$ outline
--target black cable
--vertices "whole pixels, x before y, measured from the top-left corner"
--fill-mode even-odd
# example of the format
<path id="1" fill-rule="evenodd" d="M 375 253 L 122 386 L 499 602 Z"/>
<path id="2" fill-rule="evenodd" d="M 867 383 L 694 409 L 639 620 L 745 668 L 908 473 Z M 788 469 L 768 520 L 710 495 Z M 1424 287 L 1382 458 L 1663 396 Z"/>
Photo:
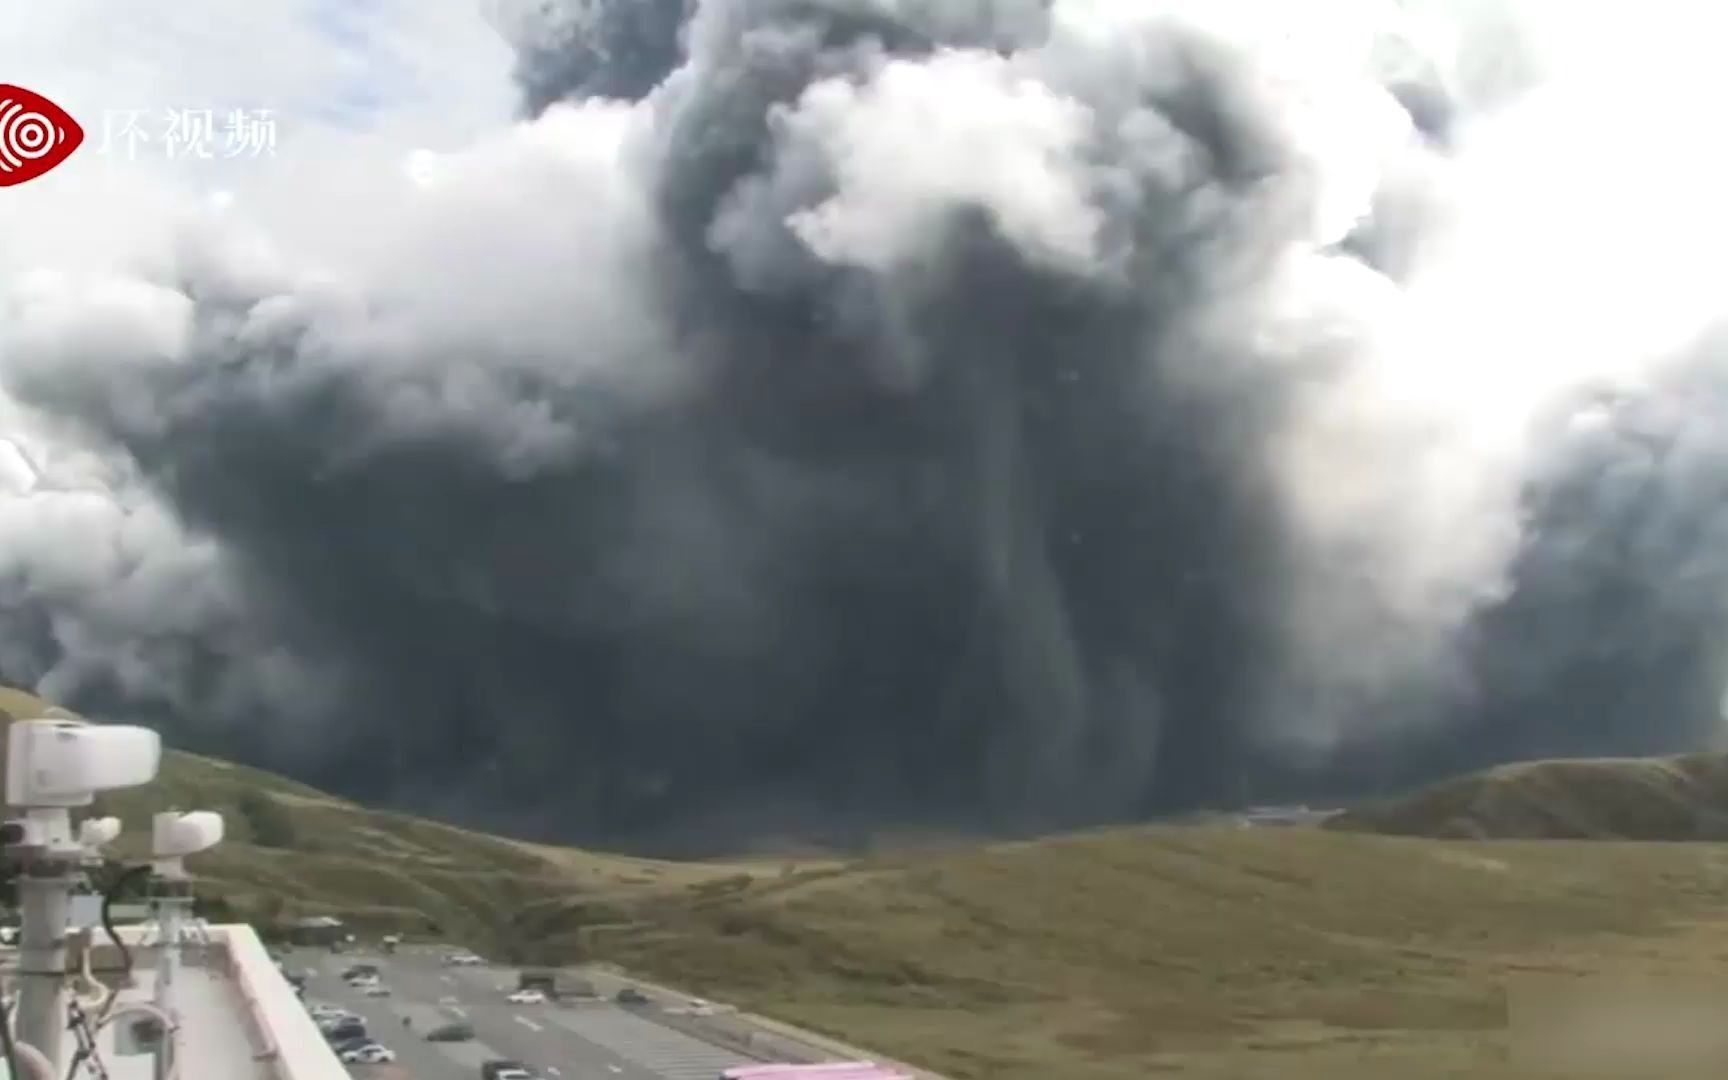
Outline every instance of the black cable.
<path id="1" fill-rule="evenodd" d="M 16 1063 L 17 1058 L 12 1028 L 12 1018 L 19 992 L 14 988 L 13 1002 L 9 1003 L 0 1000 L 0 1050 L 2 1050 L 9 1077 L 20 1077 Z M 4 885 L 11 885 L 16 876 L 14 866 L 8 861 L 7 872 L 4 878 Z"/>
<path id="2" fill-rule="evenodd" d="M 82 1028 L 80 1023 L 82 1016 L 78 1003 L 74 999 L 69 1005 L 68 1012 L 69 1016 L 68 1029 L 76 1033 L 78 1046 L 72 1056 L 64 1080 L 73 1080 L 79 1067 L 93 1050 L 86 1038 L 87 1029 Z"/>
<path id="3" fill-rule="evenodd" d="M 20 1077 L 16 1064 L 16 1053 L 12 1027 L 12 1015 L 14 1006 L 9 1003 L 0 1006 L 0 1046 L 3 1050 L 9 1077 Z"/>
<path id="4" fill-rule="evenodd" d="M 154 868 L 148 864 L 141 864 L 127 869 L 117 876 L 104 892 L 100 912 L 101 924 L 107 936 L 120 954 L 125 977 L 129 980 L 133 970 L 133 959 L 130 951 L 118 934 L 112 921 L 111 906 L 126 883 L 134 877 L 148 876 Z"/>
<path id="5" fill-rule="evenodd" d="M 68 1029 L 76 1033 L 78 1045 L 65 1076 L 65 1080 L 73 1080 L 80 1066 L 88 1060 L 101 1080 L 109 1080 L 109 1074 L 99 1055 L 94 1032 L 90 1028 L 88 1016 L 75 999 L 69 1003 L 69 1018 Z"/>

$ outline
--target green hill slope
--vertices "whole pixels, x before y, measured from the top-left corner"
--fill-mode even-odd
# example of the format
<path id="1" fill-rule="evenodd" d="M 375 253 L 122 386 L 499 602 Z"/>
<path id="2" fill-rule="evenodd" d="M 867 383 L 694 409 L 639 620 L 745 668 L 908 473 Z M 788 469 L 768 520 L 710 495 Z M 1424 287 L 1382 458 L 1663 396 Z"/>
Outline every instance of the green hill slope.
<path id="1" fill-rule="evenodd" d="M 1415 836 L 1537 839 L 1728 840 L 1728 755 L 1700 753 L 1666 758 L 1553 760 L 1511 764 L 1447 780 L 1403 797 L 1353 809 L 1328 820 L 1327 829 Z"/>
<path id="2" fill-rule="evenodd" d="M 658 861 L 528 844 L 398 814 L 369 809 L 275 774 L 182 751 L 166 750 L 160 777 L 154 784 L 102 795 L 94 811 L 122 817 L 126 831 L 114 849 L 121 857 L 138 858 L 147 850 L 151 814 L 168 808 L 216 810 L 224 815 L 228 839 L 219 847 L 190 861 L 200 880 L 200 895 L 235 917 L 265 923 L 302 914 L 334 914 L 360 926 L 436 934 L 504 955 L 519 953 L 522 942 L 511 934 L 517 913 L 534 905 L 578 898 L 654 895 L 695 883 L 766 871 L 756 867 Z M 0 687 L 0 720 L 70 714 L 21 691 Z"/>
<path id="3" fill-rule="evenodd" d="M 1728 984 L 1728 851 L 1713 845 L 1444 841 L 1344 834 L 1309 828 L 1165 827 L 1126 829 L 792 873 L 780 879 L 709 883 L 634 904 L 634 926 L 574 932 L 587 947 L 629 967 L 961 1077 L 1001 1080 L 1125 1080 L 1156 1076 L 1291 1080 L 1533 1076 L 1508 1062 L 1508 991 L 1543 976 L 1582 986 L 1593 973 L 1618 981 L 1633 971 Z M 550 947 L 563 943 L 547 910 L 527 912 Z"/>

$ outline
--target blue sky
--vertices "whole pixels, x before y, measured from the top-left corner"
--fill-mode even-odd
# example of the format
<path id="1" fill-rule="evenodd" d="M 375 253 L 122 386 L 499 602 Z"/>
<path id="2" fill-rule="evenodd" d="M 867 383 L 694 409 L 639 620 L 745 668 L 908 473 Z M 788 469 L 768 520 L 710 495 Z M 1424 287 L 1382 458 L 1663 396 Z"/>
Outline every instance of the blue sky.
<path id="1" fill-rule="evenodd" d="M 10 4 L 0 28 L 0 70 L 6 79 L 48 95 L 81 121 L 92 141 L 50 178 L 11 191 L 0 203 L 0 278 L 11 265 L 85 246 L 105 259 L 136 222 L 161 220 L 165 204 L 204 192 L 229 192 L 263 212 L 313 191 L 395 184 L 413 150 L 455 151 L 512 123 L 516 105 L 509 49 L 482 15 L 477 0 L 61 0 Z M 126 160 L 94 151 L 106 118 L 139 109 L 155 124 L 157 143 L 166 144 L 164 114 L 173 109 L 210 110 L 219 115 L 236 108 L 273 110 L 277 129 L 277 151 L 269 162 L 172 160 L 159 148 Z"/>

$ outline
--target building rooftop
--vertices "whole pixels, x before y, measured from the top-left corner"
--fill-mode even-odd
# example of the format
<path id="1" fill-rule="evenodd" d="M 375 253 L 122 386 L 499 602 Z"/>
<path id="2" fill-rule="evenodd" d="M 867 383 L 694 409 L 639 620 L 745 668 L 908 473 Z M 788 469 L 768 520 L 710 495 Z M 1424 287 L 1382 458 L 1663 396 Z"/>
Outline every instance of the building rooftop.
<path id="1" fill-rule="evenodd" d="M 783 1026 L 657 987 L 652 1000 L 635 981 L 618 974 L 546 972 L 549 995 L 516 994 L 524 973 L 387 937 L 368 966 L 375 979 L 357 986 L 355 956 L 335 956 L 353 935 L 330 936 L 341 923 L 325 916 L 301 921 L 288 934 L 298 983 L 314 986 L 322 1002 L 304 1001 L 249 925 L 211 926 L 190 916 L 196 885 L 183 860 L 222 842 L 221 815 L 206 811 L 162 810 L 151 817 L 150 861 L 126 867 L 97 895 L 90 870 L 109 861 L 102 850 L 122 832 L 119 818 L 86 816 L 74 824 L 69 808 L 87 805 L 96 791 L 145 784 L 160 766 L 160 741 L 149 729 L 14 719 L 7 731 L 7 801 L 12 809 L 0 847 L 18 897 L 19 931 L 0 952 L 0 979 L 5 989 L 0 1029 L 13 1036 L 0 1063 L 3 1079 L 68 1080 L 83 1074 L 110 1080 L 347 1080 L 349 1074 L 313 1019 L 320 1015 L 345 1054 L 383 1065 L 372 1077 L 412 1075 L 422 1080 L 468 1080 L 489 1060 L 535 1061 L 546 1078 L 607 1075 L 615 1080 L 711 1080 L 739 1067 L 759 1069 L 762 1056 L 820 1059 L 829 1053 Z M 909 1080 L 912 1069 L 879 1069 L 861 1062 L 766 1067 L 768 1077 L 822 1076 L 834 1080 Z M 123 882 L 141 876 L 148 883 L 144 922 L 111 930 Z M 344 1037 L 370 1041 L 387 1036 L 398 1045 L 349 1046 Z"/>
<path id="2" fill-rule="evenodd" d="M 181 962 L 174 975 L 171 1002 L 179 1019 L 177 1080 L 347 1080 L 348 1074 L 327 1046 L 290 985 L 276 967 L 252 928 L 243 924 L 202 927 L 182 949 Z M 80 1002 L 96 1032 L 96 1056 L 109 1080 L 154 1080 L 154 1055 L 147 1050 L 127 1049 L 128 1007 L 153 1002 L 158 989 L 153 927 L 119 927 L 119 934 L 133 951 L 134 964 L 128 984 L 120 989 L 108 1014 L 115 1022 L 100 1027 L 95 1020 L 103 1008 L 100 994 Z M 91 961 L 98 972 L 119 964 L 112 946 L 99 946 Z M 65 1069 L 78 1049 L 79 1034 L 69 1029 L 61 1047 L 61 1070 Z M 15 954 L 8 949 L 1 973 L 15 967 Z M 21 1060 L 21 1075 L 33 1076 Z"/>

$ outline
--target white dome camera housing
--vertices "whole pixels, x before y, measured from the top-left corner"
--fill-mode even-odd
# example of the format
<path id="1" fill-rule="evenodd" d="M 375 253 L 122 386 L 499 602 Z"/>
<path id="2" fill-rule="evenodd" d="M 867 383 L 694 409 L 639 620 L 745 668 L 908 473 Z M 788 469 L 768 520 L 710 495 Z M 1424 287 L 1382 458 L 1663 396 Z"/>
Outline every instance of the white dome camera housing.
<path id="1" fill-rule="evenodd" d="M 209 849 L 220 843 L 224 836 L 224 821 L 219 813 L 208 811 L 181 812 L 168 811 L 156 814 L 153 820 L 153 836 L 152 855 L 159 859 L 177 859 Z"/>
<path id="2" fill-rule="evenodd" d="M 122 822 L 116 817 L 87 818 L 79 825 L 78 844 L 88 849 L 97 850 L 114 841 L 122 832 Z"/>

